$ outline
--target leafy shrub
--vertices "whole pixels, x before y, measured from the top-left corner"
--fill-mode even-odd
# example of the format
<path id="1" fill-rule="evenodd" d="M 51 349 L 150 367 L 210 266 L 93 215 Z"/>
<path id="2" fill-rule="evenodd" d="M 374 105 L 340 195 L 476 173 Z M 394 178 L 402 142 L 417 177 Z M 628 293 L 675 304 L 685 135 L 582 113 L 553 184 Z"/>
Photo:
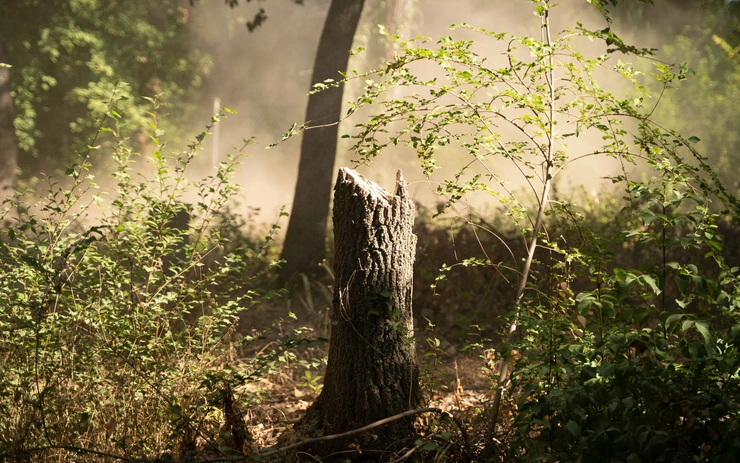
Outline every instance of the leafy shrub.
<path id="1" fill-rule="evenodd" d="M 738 337 L 740 333 L 738 268 L 727 266 L 716 222 L 720 215 L 711 212 L 706 192 L 695 185 L 695 179 L 666 162 L 655 163 L 660 176 L 628 185 L 632 201 L 632 226 L 618 235 L 614 243 L 641 256 L 635 267 L 623 268 L 612 260 L 615 253 L 586 255 L 563 252 L 572 263 L 570 271 L 590 278 L 597 287 L 580 292 L 564 304 L 552 299 L 549 307 L 534 307 L 522 325 L 526 327 L 513 347 L 526 354 L 519 359 L 513 382 L 518 392 L 514 421 L 518 432 L 513 442 L 516 455 L 526 461 L 735 461 L 739 458 L 738 431 L 740 424 Z M 598 268 L 592 265 L 605 257 Z M 626 263 L 623 255 L 617 263 Z"/>
<path id="2" fill-rule="evenodd" d="M 157 101 L 151 111 L 153 152 L 142 169 L 140 157 L 119 134 L 123 122 L 117 112 L 110 109 L 98 135 L 114 143 L 110 154 L 117 164 L 112 191 L 107 192 L 95 185 L 91 161 L 106 155 L 92 146 L 67 171 L 67 182 L 48 178 L 48 194 L 32 206 L 21 193 L 6 208 L 0 246 L 0 356 L 4 368 L 0 377 L 0 460 L 58 460 L 74 454 L 77 462 L 105 454 L 160 461 L 201 453 L 220 456 L 250 451 L 250 438 L 242 412 L 254 397 L 239 388 L 273 367 L 275 358 L 297 342 L 288 338 L 253 359 L 239 359 L 238 350 L 254 341 L 259 334 L 242 335 L 237 328 L 239 315 L 256 303 L 276 294 L 258 290 L 275 264 L 267 254 L 268 239 L 239 246 L 227 239 L 235 233 L 234 217 L 224 213 L 239 187 L 230 179 L 241 157 L 241 150 L 220 164 L 212 176 L 190 183 L 184 175 L 208 133 L 204 131 L 184 152 L 165 157 L 161 131 L 156 127 Z"/>

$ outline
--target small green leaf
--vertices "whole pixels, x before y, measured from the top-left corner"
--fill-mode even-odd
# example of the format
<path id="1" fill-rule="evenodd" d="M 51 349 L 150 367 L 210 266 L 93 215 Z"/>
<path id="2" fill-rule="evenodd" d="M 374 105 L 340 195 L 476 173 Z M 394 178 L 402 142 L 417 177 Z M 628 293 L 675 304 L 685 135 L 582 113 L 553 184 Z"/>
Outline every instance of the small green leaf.
<path id="1" fill-rule="evenodd" d="M 665 324 L 668 329 L 670 329 L 677 323 L 686 315 L 682 314 L 673 314 L 669 316 L 668 316 L 666 320 Z"/>
<path id="2" fill-rule="evenodd" d="M 678 288 L 682 295 L 686 295 L 687 292 L 689 288 L 690 283 L 690 279 L 687 277 L 683 275 L 676 275 L 674 276 L 674 280 L 676 283 Z"/>
<path id="3" fill-rule="evenodd" d="M 662 293 L 661 292 L 661 291 L 657 284 L 656 280 L 650 275 L 645 274 L 641 276 L 641 278 L 645 283 L 649 285 L 655 295 Z"/>
<path id="4" fill-rule="evenodd" d="M 711 335 L 708 322 L 704 320 L 694 320 L 694 326 L 703 338 L 705 343 L 709 343 L 711 340 Z"/>
<path id="5" fill-rule="evenodd" d="M 432 441 L 427 441 L 422 448 L 422 450 L 427 451 L 435 451 L 439 449 L 439 445 Z"/>
<path id="6" fill-rule="evenodd" d="M 581 429 L 579 425 L 574 421 L 572 420 L 567 422 L 566 427 L 567 431 L 575 437 L 578 438 L 581 434 Z"/>

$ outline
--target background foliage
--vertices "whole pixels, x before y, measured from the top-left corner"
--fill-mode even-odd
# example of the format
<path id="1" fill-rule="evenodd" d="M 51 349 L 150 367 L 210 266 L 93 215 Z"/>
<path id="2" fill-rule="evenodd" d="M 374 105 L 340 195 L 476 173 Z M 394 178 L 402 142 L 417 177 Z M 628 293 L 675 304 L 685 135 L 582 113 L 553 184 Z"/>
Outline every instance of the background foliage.
<path id="1" fill-rule="evenodd" d="M 170 122 L 177 125 L 186 114 L 186 91 L 198 88 L 210 65 L 210 57 L 201 52 L 189 38 L 188 28 L 189 10 L 178 0 L 159 2 L 140 1 L 128 2 L 88 0 L 19 0 L 0 4 L 0 41 L 8 50 L 8 60 L 12 63 L 11 80 L 16 117 L 14 122 L 19 146 L 26 155 L 20 156 L 19 164 L 26 177 L 36 176 L 38 172 L 64 168 L 72 151 L 85 149 L 97 129 L 96 121 L 108 111 L 110 96 L 115 87 L 121 101 L 117 108 L 118 112 L 126 117 L 122 130 L 125 137 L 136 134 L 148 128 L 147 112 L 150 108 L 142 96 L 151 97 L 161 94 L 174 105 Z M 146 136 L 139 136 L 136 141 L 140 144 L 148 142 Z"/>

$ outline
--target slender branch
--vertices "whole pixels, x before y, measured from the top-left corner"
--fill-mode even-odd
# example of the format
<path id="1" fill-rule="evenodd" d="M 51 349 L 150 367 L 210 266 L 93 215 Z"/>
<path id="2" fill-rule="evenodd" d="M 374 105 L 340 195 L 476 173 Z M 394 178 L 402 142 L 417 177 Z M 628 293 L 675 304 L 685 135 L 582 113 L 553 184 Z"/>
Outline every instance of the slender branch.
<path id="1" fill-rule="evenodd" d="M 538 212 L 520 282 L 515 303 L 514 317 L 507 334 L 506 344 L 510 344 L 513 340 L 517 329 L 522 307 L 522 301 L 526 288 L 531 267 L 538 241 L 538 236 L 541 230 L 545 211 L 547 206 L 553 177 L 555 146 L 554 132 L 556 123 L 555 118 L 555 88 L 554 61 L 551 48 L 552 44 L 549 20 L 549 0 L 544 0 L 545 7 L 542 17 L 542 24 L 544 39 L 550 49 L 548 59 L 549 68 L 545 75 L 549 91 L 549 115 L 547 136 L 548 140 L 546 166 L 543 190 L 538 206 Z M 498 385 L 490 413 L 489 421 L 485 435 L 485 441 L 484 458 L 490 456 L 493 452 L 493 436 L 498 418 L 500 404 L 504 389 L 508 381 L 511 368 L 511 364 L 508 358 L 503 357 L 499 363 L 499 378 Z"/>
<path id="2" fill-rule="evenodd" d="M 450 417 L 460 430 L 466 445 L 466 452 L 468 443 L 467 433 L 461 423 L 450 414 L 442 409 L 430 407 L 412 410 L 401 413 L 379 420 L 357 429 L 338 434 L 331 435 L 308 439 L 289 445 L 268 451 L 252 457 L 247 456 L 231 457 L 222 457 L 200 460 L 193 463 L 239 462 L 251 460 L 255 457 L 263 458 L 278 455 L 310 444 L 342 438 L 361 433 L 400 419 L 423 413 L 432 412 L 441 414 Z"/>
<path id="3" fill-rule="evenodd" d="M 396 459 L 389 463 L 400 463 L 406 460 L 414 453 L 418 450 L 418 447 L 414 446 L 405 453 L 400 457 Z"/>
<path id="4" fill-rule="evenodd" d="M 346 437 L 364 432 L 394 421 L 418 414 L 431 412 L 440 414 L 451 419 L 459 429 L 465 445 L 465 451 L 470 453 L 468 435 L 462 423 L 450 413 L 434 406 L 406 411 L 374 422 L 360 428 L 342 433 L 309 439 L 252 456 L 225 456 L 200 460 L 193 463 L 239 462 L 252 460 L 256 457 L 262 458 L 277 455 L 301 447 L 318 442 L 327 441 Z M 24 454 L 39 452 L 46 450 L 57 449 L 67 450 L 71 452 L 81 452 L 124 461 L 132 461 L 132 459 L 124 456 L 74 446 L 62 445 L 50 445 L 47 446 L 23 450 Z M 397 461 L 402 461 L 414 452 L 410 451 Z M 0 454 L 0 458 L 12 456 L 9 454 Z M 146 461 L 146 459 L 137 459 L 137 461 Z M 416 450 L 415 446 L 412 450 Z"/>
<path id="5" fill-rule="evenodd" d="M 309 439 L 276 449 L 263 453 L 259 456 L 266 457 L 283 453 L 296 448 L 315 443 L 320 442 L 338 439 L 361 433 L 400 419 L 427 412 L 445 413 L 440 409 L 432 407 L 418 409 L 411 410 L 388 417 L 374 422 L 360 428 L 342 433 L 314 438 Z"/>

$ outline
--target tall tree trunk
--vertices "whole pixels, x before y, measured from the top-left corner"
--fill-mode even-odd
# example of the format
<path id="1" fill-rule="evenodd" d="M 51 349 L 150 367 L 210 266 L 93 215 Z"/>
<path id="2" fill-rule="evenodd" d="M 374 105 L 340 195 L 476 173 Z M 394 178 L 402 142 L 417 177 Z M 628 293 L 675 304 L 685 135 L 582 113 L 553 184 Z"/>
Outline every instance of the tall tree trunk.
<path id="1" fill-rule="evenodd" d="M 399 171 L 395 191 L 391 194 L 351 170 L 340 169 L 335 188 L 333 219 L 336 249 L 335 272 L 336 276 L 328 363 L 322 392 L 298 425 L 299 430 L 313 434 L 318 431 L 333 434 L 355 429 L 370 423 L 417 407 L 421 401 L 413 339 L 412 286 L 416 239 L 412 232 L 414 207 Z M 361 449 L 377 449 L 398 450 L 405 443 L 403 438 L 414 436 L 413 420 L 409 418 L 389 423 L 372 431 L 377 440 L 359 435 L 327 442 L 311 451 L 321 456 L 344 449 L 353 441 Z"/>
<path id="2" fill-rule="evenodd" d="M 338 87 L 310 95 L 306 115 L 309 129 L 303 133 L 298 174 L 293 204 L 281 258 L 287 261 L 280 272 L 283 283 L 297 273 L 307 270 L 312 263 L 324 256 L 327 225 L 338 133 L 338 123 L 342 106 L 343 84 Z M 312 84 L 323 82 L 327 79 L 341 80 L 340 72 L 346 70 L 353 39 L 363 8 L 364 0 L 332 0 L 322 33 L 314 64 Z"/>
<path id="3" fill-rule="evenodd" d="M 13 121 L 14 121 L 14 104 L 11 94 L 10 69 L 5 67 L 0 67 L 0 202 L 12 195 L 15 187 L 15 171 L 17 164 L 18 152 L 18 148 Z M 9 63 L 9 52 L 7 44 L 0 42 L 0 63 Z"/>
<path id="4" fill-rule="evenodd" d="M 399 36 L 401 40 L 405 40 L 410 39 L 414 12 L 414 8 L 417 0 L 394 0 L 386 3 L 385 25 L 389 34 Z M 388 61 L 392 61 L 394 52 L 401 52 L 396 42 L 387 42 L 388 48 L 388 52 L 384 58 Z"/>

